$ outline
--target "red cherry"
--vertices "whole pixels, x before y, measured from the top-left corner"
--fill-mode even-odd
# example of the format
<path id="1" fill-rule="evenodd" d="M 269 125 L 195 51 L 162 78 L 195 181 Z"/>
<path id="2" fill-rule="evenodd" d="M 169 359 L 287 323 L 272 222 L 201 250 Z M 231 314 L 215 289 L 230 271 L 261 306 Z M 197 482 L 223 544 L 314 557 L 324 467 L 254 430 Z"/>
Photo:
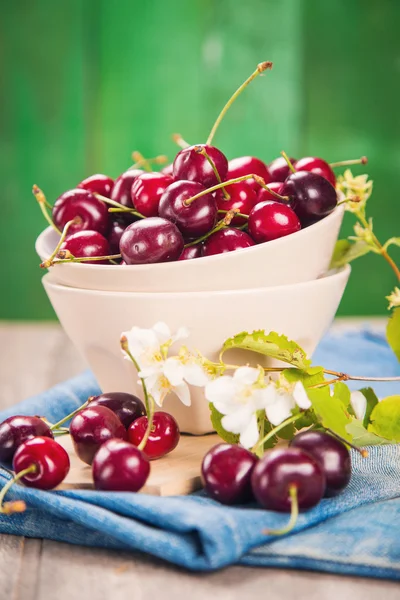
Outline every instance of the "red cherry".
<path id="1" fill-rule="evenodd" d="M 118 254 L 120 251 L 119 246 L 121 237 L 123 233 L 129 224 L 131 224 L 132 220 L 129 220 L 124 217 L 117 217 L 112 220 L 109 232 L 107 237 L 109 245 L 109 254 Z"/>
<path id="2" fill-rule="evenodd" d="M 158 209 L 160 198 L 165 190 L 173 181 L 173 177 L 157 172 L 151 173 L 144 173 L 135 179 L 131 189 L 131 197 L 133 205 L 137 211 L 147 217 L 151 217 L 158 216 Z"/>
<path id="3" fill-rule="evenodd" d="M 270 193 L 267 189 L 260 187 L 259 188 L 257 196 L 257 203 L 262 202 L 269 200 L 275 201 L 278 199 Z M 267 184 L 270 189 L 280 195 L 283 184 L 283 182 L 271 182 Z"/>
<path id="4" fill-rule="evenodd" d="M 131 192 L 132 186 L 137 177 L 144 173 L 144 171 L 139 169 L 131 169 L 121 174 L 116 180 L 111 194 L 111 199 L 121 204 L 126 207 L 133 208 L 131 197 Z"/>
<path id="5" fill-rule="evenodd" d="M 228 164 L 228 172 L 226 178 L 228 180 L 251 174 L 255 174 L 263 178 L 266 184 L 272 181 L 270 173 L 266 164 L 259 159 L 251 156 L 243 156 L 230 160 Z M 253 190 L 257 192 L 260 186 L 254 180 L 250 179 L 246 182 Z"/>
<path id="6" fill-rule="evenodd" d="M 69 428 L 75 451 L 79 458 L 84 462 L 90 465 L 96 452 L 104 442 L 112 438 L 118 438 L 126 441 L 126 429 L 114 412 L 105 406 L 90 406 L 90 405 L 78 413 L 72 420 Z"/>
<path id="7" fill-rule="evenodd" d="M 92 465 L 92 470 L 94 483 L 96 490 L 135 492 L 139 491 L 145 484 L 150 472 L 150 466 L 148 458 L 137 448 L 129 443 L 119 439 L 111 439 L 102 444 L 94 457 Z"/>
<path id="8" fill-rule="evenodd" d="M 284 182 L 291 172 L 291 171 L 284 157 L 280 156 L 274 160 L 268 165 L 269 171 L 271 177 L 271 181 L 278 182 Z M 293 164 L 296 160 L 290 157 L 289 161 Z"/>
<path id="9" fill-rule="evenodd" d="M 213 162 L 221 180 L 225 180 L 228 169 L 228 162 L 225 156 L 221 151 L 214 147 L 206 144 L 199 144 L 199 145 L 186 147 L 178 153 L 173 164 L 173 171 L 174 179 L 191 181 L 200 183 L 206 187 L 211 187 L 218 184 L 219 182 L 210 163 L 205 156 L 198 152 L 198 148 L 203 148 L 206 152 Z"/>
<path id="10" fill-rule="evenodd" d="M 10 417 L 0 424 L 0 462 L 10 463 L 18 447 L 27 440 L 39 436 L 53 438 L 53 434 L 49 427 L 44 420 L 36 416 L 27 416 L 18 415 Z"/>
<path id="11" fill-rule="evenodd" d="M 165 175 L 169 175 L 169 176 L 173 177 L 173 164 L 171 163 L 163 168 L 160 172 Z"/>
<path id="12" fill-rule="evenodd" d="M 106 238 L 96 231 L 85 230 L 83 231 L 79 231 L 68 236 L 62 244 L 61 246 L 61 250 L 67 250 L 76 258 L 104 256 L 110 255 L 109 244 Z M 87 263 L 94 264 L 108 264 L 107 260 L 103 261 L 87 261 Z"/>
<path id="13" fill-rule="evenodd" d="M 336 190 L 329 181 L 320 175 L 305 171 L 298 171 L 288 176 L 282 187 L 281 194 L 290 197 L 290 205 L 296 213 L 303 223 L 311 220 L 318 220 L 332 212 L 337 204 L 337 197 Z"/>
<path id="14" fill-rule="evenodd" d="M 266 201 L 256 205 L 251 212 L 248 221 L 248 231 L 253 240 L 257 243 L 261 243 L 280 238 L 300 230 L 301 226 L 300 221 L 295 212 L 289 206 L 277 201 Z"/>
<path id="15" fill-rule="evenodd" d="M 65 449 L 54 440 L 48 437 L 35 437 L 24 442 L 17 450 L 14 456 L 13 463 L 13 469 L 17 474 L 33 465 L 37 468 L 34 472 L 26 474 L 21 480 L 26 486 L 46 490 L 52 489 L 58 486 L 65 478 L 69 471 L 70 465 L 69 456 Z"/>
<path id="16" fill-rule="evenodd" d="M 194 244 L 196 245 L 186 247 L 182 252 L 178 260 L 190 260 L 196 258 L 198 258 L 202 256 L 202 245 L 200 244 Z"/>
<path id="17" fill-rule="evenodd" d="M 107 393 L 104 393 L 95 397 L 90 400 L 90 406 L 105 406 L 114 412 L 120 420 L 126 429 L 127 429 L 132 422 L 138 418 L 146 414 L 145 407 L 142 401 L 136 396 L 132 394 L 121 392 L 111 392 Z"/>
<path id="18" fill-rule="evenodd" d="M 231 210 L 236 209 L 242 214 L 248 215 L 257 202 L 257 195 L 253 188 L 246 183 L 248 182 L 240 182 L 230 185 L 225 188 L 230 197 L 228 201 L 220 190 L 216 197 L 218 210 Z M 231 226 L 240 226 L 246 223 L 246 219 L 238 216 L 233 218 L 231 222 Z"/>
<path id="19" fill-rule="evenodd" d="M 142 264 L 166 262 L 178 260 L 184 246 L 184 240 L 178 228 L 171 221 L 157 217 L 150 217 L 138 221 L 128 226 L 123 233 L 120 240 L 120 249 L 122 257 L 126 264 Z"/>
<path id="20" fill-rule="evenodd" d="M 150 460 L 158 459 L 174 450 L 178 444 L 180 437 L 180 433 L 178 425 L 173 416 L 165 412 L 159 411 L 154 414 L 152 428 L 150 434 L 143 451 Z M 147 416 L 143 416 L 133 422 L 128 429 L 128 438 L 131 443 L 138 447 L 144 436 L 148 425 L 148 420 Z"/>
<path id="21" fill-rule="evenodd" d="M 209 256 L 238 250 L 254 246 L 254 242 L 250 236 L 243 231 L 236 229 L 227 227 L 216 232 L 206 239 L 203 248 L 203 256 Z"/>
<path id="22" fill-rule="evenodd" d="M 89 191 L 82 189 L 74 189 L 66 192 L 57 199 L 53 207 L 52 212 L 53 220 L 56 226 L 61 230 L 65 227 L 66 223 L 77 217 L 81 218 L 78 224 L 72 224 L 68 231 L 72 233 L 83 230 L 93 230 L 105 235 L 109 227 L 109 216 L 108 209 L 105 203 L 95 197 Z"/>
<path id="23" fill-rule="evenodd" d="M 319 175 L 323 177 L 329 181 L 334 188 L 336 185 L 336 178 L 334 173 L 332 169 L 328 163 L 321 158 L 311 157 L 305 157 L 295 161 L 294 166 L 297 171 L 306 171 L 314 173 Z"/>
<path id="24" fill-rule="evenodd" d="M 114 180 L 107 176 L 102 174 L 95 174 L 83 180 L 77 187 L 91 192 L 96 193 L 109 198 L 114 185 Z"/>

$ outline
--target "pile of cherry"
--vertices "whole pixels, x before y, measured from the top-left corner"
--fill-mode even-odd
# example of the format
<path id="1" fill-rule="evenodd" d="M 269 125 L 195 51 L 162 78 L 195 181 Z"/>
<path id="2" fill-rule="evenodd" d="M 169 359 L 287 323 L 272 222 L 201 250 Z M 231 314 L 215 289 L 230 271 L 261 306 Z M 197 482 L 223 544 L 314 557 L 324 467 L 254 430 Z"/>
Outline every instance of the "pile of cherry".
<path id="1" fill-rule="evenodd" d="M 145 485 L 150 473 L 150 461 L 161 458 L 176 448 L 180 438 L 179 426 L 171 415 L 162 411 L 154 413 L 150 428 L 142 401 L 134 395 L 123 393 L 110 393 L 91 398 L 79 409 L 74 412 L 68 429 L 62 426 L 71 416 L 70 414 L 53 426 L 40 417 L 19 415 L 10 417 L 0 424 L 0 463 L 11 464 L 15 475 L 4 487 L 0 495 L 0 512 L 8 514 L 25 510 L 25 503 L 21 501 L 4 502 L 4 498 L 13 483 L 20 480 L 27 486 L 45 490 L 53 489 L 62 483 L 70 469 L 69 454 L 56 440 L 59 435 L 70 433 L 77 456 L 92 468 L 94 488 L 105 491 L 137 492 Z M 259 459 L 251 452 L 239 446 L 220 443 L 207 452 L 202 463 L 202 475 L 205 489 L 210 497 L 224 504 L 241 504 L 256 500 L 263 507 L 272 510 L 292 513 L 290 528 L 294 525 L 298 510 L 310 508 L 318 503 L 324 495 L 331 496 L 343 490 L 349 482 L 351 471 L 350 453 L 344 443 L 335 437 L 317 429 L 298 433 L 287 448 L 277 448 L 268 451 Z"/>

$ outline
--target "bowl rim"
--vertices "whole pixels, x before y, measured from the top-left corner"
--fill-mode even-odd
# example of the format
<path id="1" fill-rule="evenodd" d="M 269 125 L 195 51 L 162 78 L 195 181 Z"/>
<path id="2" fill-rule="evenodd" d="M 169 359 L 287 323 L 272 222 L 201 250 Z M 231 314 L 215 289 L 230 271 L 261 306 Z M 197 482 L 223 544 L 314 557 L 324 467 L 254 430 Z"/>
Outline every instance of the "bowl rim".
<path id="1" fill-rule="evenodd" d="M 265 293 L 276 293 L 280 291 L 298 291 L 305 287 L 332 285 L 335 280 L 342 281 L 346 284 L 351 272 L 351 265 L 347 264 L 342 267 L 329 271 L 319 278 L 303 282 L 266 287 L 208 291 L 157 292 L 114 291 L 90 289 L 68 286 L 52 281 L 50 273 L 46 273 L 42 279 L 43 286 L 71 293 L 89 295 L 106 296 L 124 298 L 154 298 L 161 299 L 165 297 L 169 299 L 176 298 L 178 299 L 184 297 L 189 299 L 195 297 L 204 297 L 211 296 L 215 297 L 227 295 L 243 295 Z"/>
<path id="2" fill-rule="evenodd" d="M 247 252 L 249 257 L 257 252 L 261 248 L 268 248 L 272 251 L 279 251 L 279 246 L 285 243 L 287 239 L 292 239 L 295 235 L 297 240 L 305 236 L 310 229 L 314 231 L 327 225 L 330 221 L 339 216 L 344 214 L 344 205 L 337 205 L 330 214 L 309 226 L 291 234 L 280 238 L 245 248 L 239 249 L 234 252 L 201 257 L 195 259 L 197 265 L 199 260 L 203 263 L 206 259 L 210 264 L 226 260 L 227 255 Z M 187 268 L 188 264 L 192 264 L 192 261 L 181 261 L 177 261 L 158 263 L 150 263 L 135 265 L 124 265 L 124 273 L 128 269 L 129 271 L 150 270 L 158 270 L 165 271 L 173 265 L 177 269 L 182 269 Z M 116 271 L 116 265 L 97 265 L 85 263 L 71 263 L 56 264 L 57 268 L 64 267 L 71 269 L 78 269 L 82 272 L 95 269 L 96 273 L 105 272 Z M 39 250 L 43 242 L 47 237 L 54 230 L 49 226 L 40 233 L 35 242 L 35 251 L 42 260 L 46 259 Z"/>

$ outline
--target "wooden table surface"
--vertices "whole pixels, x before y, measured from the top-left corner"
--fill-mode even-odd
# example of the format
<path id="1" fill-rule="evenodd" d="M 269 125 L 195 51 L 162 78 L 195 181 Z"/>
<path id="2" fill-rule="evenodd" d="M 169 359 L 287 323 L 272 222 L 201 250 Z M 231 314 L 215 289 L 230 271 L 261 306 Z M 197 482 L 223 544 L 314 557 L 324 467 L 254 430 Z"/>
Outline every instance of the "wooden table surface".
<path id="1" fill-rule="evenodd" d="M 145 600 L 150 598 L 175 600 L 188 597 L 192 600 L 209 597 L 213 600 L 230 600 L 252 598 L 326 600 L 369 600 L 381 598 L 388 600 L 400 599 L 399 585 L 392 582 L 296 571 L 261 568 L 233 567 L 211 574 L 192 574 L 140 554 L 85 548 L 51 541 L 0 535 L 0 600 L 63 600 L 79 598 L 90 600 L 113 599 Z M 35 394 L 82 370 L 84 363 L 76 353 L 58 325 L 25 323 L 14 324 L 2 323 L 0 327 L 0 410 L 12 405 L 28 396 Z"/>

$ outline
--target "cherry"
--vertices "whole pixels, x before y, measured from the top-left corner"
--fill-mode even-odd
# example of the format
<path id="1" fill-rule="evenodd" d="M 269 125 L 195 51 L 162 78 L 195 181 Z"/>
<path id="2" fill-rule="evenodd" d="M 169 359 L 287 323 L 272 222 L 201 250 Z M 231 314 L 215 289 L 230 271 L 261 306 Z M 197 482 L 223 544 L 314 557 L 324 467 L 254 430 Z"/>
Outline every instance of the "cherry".
<path id="1" fill-rule="evenodd" d="M 271 194 L 269 190 L 259 186 L 259 189 L 257 195 L 257 202 L 263 202 L 269 200 L 277 201 L 277 198 Z M 268 187 L 274 192 L 281 195 L 281 190 L 284 182 L 277 182 L 275 181 L 268 183 Z"/>
<path id="2" fill-rule="evenodd" d="M 106 238 L 97 231 L 83 230 L 68 236 L 62 244 L 60 250 L 63 251 L 67 250 L 76 258 L 106 256 L 110 255 L 110 251 L 109 244 Z M 108 260 L 102 261 L 86 261 L 91 264 L 107 264 Z"/>
<path id="3" fill-rule="evenodd" d="M 201 244 L 195 244 L 195 245 L 184 248 L 178 260 L 192 260 L 190 259 L 198 258 L 202 256 L 202 249 L 203 249 Z"/>
<path id="4" fill-rule="evenodd" d="M 160 172 L 165 175 L 169 175 L 169 176 L 173 177 L 173 164 L 171 163 L 163 168 Z"/>
<path id="5" fill-rule="evenodd" d="M 146 415 L 145 407 L 143 403 L 139 398 L 132 394 L 121 392 L 110 392 L 108 393 L 104 393 L 90 399 L 90 406 L 104 406 L 112 410 L 120 420 L 126 429 L 127 429 L 132 422 L 142 416 Z"/>
<path id="6" fill-rule="evenodd" d="M 168 220 L 157 217 L 151 217 L 137 221 L 128 226 L 123 233 L 120 240 L 120 249 L 123 259 L 127 265 L 165 262 L 178 260 L 184 246 L 183 238 L 178 228 Z"/>
<path id="7" fill-rule="evenodd" d="M 228 169 L 228 163 L 227 159 L 223 153 L 215 147 L 207 144 L 200 144 L 196 146 L 190 146 L 181 150 L 176 156 L 173 165 L 173 175 L 175 180 L 186 180 L 200 183 L 206 187 L 212 187 L 220 182 L 214 171 L 212 166 L 209 161 L 199 150 L 203 149 L 214 164 L 215 168 L 222 182 L 226 177 Z"/>
<path id="8" fill-rule="evenodd" d="M 116 180 L 111 194 L 111 199 L 121 204 L 126 207 L 132 208 L 131 191 L 132 186 L 137 177 L 144 173 L 144 171 L 140 169 L 130 169 L 120 175 Z"/>
<path id="9" fill-rule="evenodd" d="M 212 498 L 224 504 L 238 504 L 250 501 L 253 497 L 251 486 L 251 475 L 254 467 L 257 462 L 256 456 L 247 450 L 238 446 L 225 443 L 221 443 L 210 449 L 205 456 L 202 463 L 202 473 L 205 489 L 208 495 Z"/>
<path id="10" fill-rule="evenodd" d="M 320 501 L 324 493 L 326 482 L 322 466 L 309 454 L 300 448 L 283 448 L 270 450 L 259 460 L 252 473 L 252 489 L 257 500 L 264 508 L 282 512 L 290 512 L 292 508 L 292 490 L 296 490 L 299 509 L 307 509 L 313 507 Z"/>
<path id="11" fill-rule="evenodd" d="M 150 460 L 158 459 L 174 450 L 178 444 L 180 437 L 180 433 L 178 425 L 174 417 L 166 412 L 159 411 L 154 413 L 151 431 L 147 441 L 143 449 L 143 451 Z M 128 438 L 131 443 L 138 447 L 144 436 L 148 425 L 148 420 L 147 416 L 143 416 L 133 422 L 128 429 Z"/>
<path id="12" fill-rule="evenodd" d="M 65 478 L 69 471 L 70 466 L 70 462 L 68 454 L 65 449 L 52 438 L 39 436 L 32 438 L 23 443 L 17 450 L 13 459 L 13 469 L 17 474 L 33 466 L 32 472 L 26 474 L 20 479 L 26 486 L 46 490 L 52 489 L 58 486 Z"/>
<path id="13" fill-rule="evenodd" d="M 271 179 L 269 180 L 276 182 L 284 182 L 291 172 L 291 171 L 284 157 L 280 156 L 271 162 L 268 166 L 269 171 Z M 291 158 L 289 159 L 292 164 L 295 162 L 295 159 Z"/>
<path id="14" fill-rule="evenodd" d="M 327 433 L 319 431 L 310 430 L 297 434 L 290 443 L 290 447 L 303 449 L 321 463 L 326 479 L 326 495 L 331 496 L 336 494 L 343 490 L 349 482 L 351 475 L 351 462 L 350 453 L 345 444 Z"/>
<path id="15" fill-rule="evenodd" d="M 37 436 L 43 436 L 53 438 L 53 434 L 49 427 L 44 420 L 36 416 L 28 416 L 16 415 L 8 418 L 0 424 L 0 461 L 10 463 L 18 447 L 27 440 Z"/>
<path id="16" fill-rule="evenodd" d="M 89 406 L 78 413 L 72 420 L 69 427 L 76 454 L 84 462 L 90 465 L 96 452 L 103 443 L 109 439 L 114 438 L 126 439 L 126 430 L 120 420 L 114 412 L 105 406 Z"/>
<path id="17" fill-rule="evenodd" d="M 228 171 L 226 179 L 232 179 L 246 175 L 253 174 L 258 175 L 264 179 L 265 183 L 269 183 L 271 181 L 271 176 L 267 166 L 264 162 L 257 158 L 250 156 L 243 156 L 230 160 L 228 164 Z M 256 193 L 260 187 L 253 179 L 249 179 L 247 183 Z"/>
<path id="18" fill-rule="evenodd" d="M 291 197 L 290 205 L 303 223 L 303 221 L 320 219 L 333 211 L 337 204 L 337 197 L 336 190 L 329 181 L 320 175 L 304 171 L 298 171 L 288 176 L 283 185 L 280 194 Z"/>
<path id="19" fill-rule="evenodd" d="M 245 181 L 243 182 L 236 183 L 225 187 L 226 192 L 230 195 L 230 199 L 226 199 L 221 191 L 217 192 L 216 197 L 218 210 L 230 210 L 237 209 L 239 213 L 248 215 L 257 202 L 257 195 L 253 188 Z M 246 223 L 247 219 L 237 216 L 232 219 L 231 224 L 233 226 L 240 226 Z"/>
<path id="20" fill-rule="evenodd" d="M 100 200 L 94 197 L 92 193 L 83 189 L 74 189 L 66 192 L 57 199 L 52 210 L 53 221 L 60 230 L 63 230 L 67 222 L 79 216 L 80 222 L 72 224 L 68 233 L 73 233 L 82 230 L 92 230 L 97 231 L 102 234 L 106 234 L 109 226 L 109 219 L 108 210 L 106 204 Z"/>
<path id="21" fill-rule="evenodd" d="M 293 167 L 298 171 L 306 171 L 318 174 L 326 179 L 335 187 L 336 185 L 336 178 L 334 173 L 332 169 L 328 163 L 322 159 L 314 157 L 304 157 L 294 162 Z"/>
<path id="22" fill-rule="evenodd" d="M 107 237 L 109 245 L 109 254 L 114 255 L 120 252 L 119 246 L 121 237 L 126 228 L 133 220 L 129 220 L 124 216 L 119 216 L 114 218 L 111 222 L 110 229 Z M 105 256 L 108 254 L 104 254 L 101 256 Z"/>
<path id="23" fill-rule="evenodd" d="M 150 471 L 150 464 L 148 458 L 138 448 L 127 442 L 117 439 L 110 439 L 102 444 L 94 457 L 92 465 L 92 469 L 94 484 L 97 490 L 115 491 L 136 492 L 140 490 L 147 481 Z"/>
<path id="24" fill-rule="evenodd" d="M 90 192 L 99 194 L 108 198 L 110 198 L 111 194 L 114 184 L 114 180 L 107 176 L 102 174 L 95 174 L 83 180 L 77 187 L 86 190 Z"/>
<path id="25" fill-rule="evenodd" d="M 253 240 L 257 243 L 267 242 L 290 234 L 300 230 L 301 226 L 299 219 L 294 211 L 288 206 L 280 202 L 274 201 L 265 201 L 256 205 L 251 212 L 248 221 L 248 231 Z"/>
<path id="26" fill-rule="evenodd" d="M 175 223 L 185 238 L 194 239 L 202 236 L 207 233 L 215 226 L 217 218 L 217 206 L 215 198 L 211 193 L 203 195 L 189 204 L 185 204 L 187 200 L 206 189 L 202 184 L 194 181 L 176 181 L 167 188 L 160 199 L 159 208 L 159 216 Z"/>
<path id="27" fill-rule="evenodd" d="M 171 176 L 156 172 L 152 172 L 150 173 L 143 173 L 136 178 L 131 189 L 131 198 L 133 205 L 138 212 L 147 217 L 151 217 L 158 216 L 158 209 L 160 198 L 167 187 L 173 182 L 173 178 Z"/>
<path id="28" fill-rule="evenodd" d="M 236 229 L 227 227 L 214 233 L 204 242 L 203 251 L 203 256 L 209 256 L 238 250 L 249 247 L 254 245 L 254 242 L 250 236 L 243 231 Z"/>

